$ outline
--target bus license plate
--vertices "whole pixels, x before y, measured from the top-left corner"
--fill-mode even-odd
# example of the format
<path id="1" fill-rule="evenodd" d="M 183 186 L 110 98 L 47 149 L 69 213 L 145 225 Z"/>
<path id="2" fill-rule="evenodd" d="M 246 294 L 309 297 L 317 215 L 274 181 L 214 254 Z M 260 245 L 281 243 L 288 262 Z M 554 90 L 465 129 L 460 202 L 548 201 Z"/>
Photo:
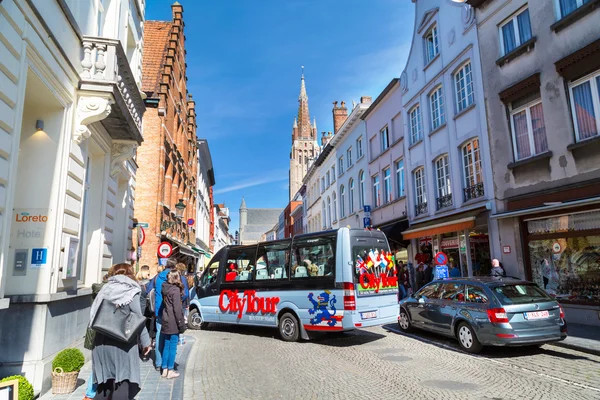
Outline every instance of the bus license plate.
<path id="1" fill-rule="evenodd" d="M 375 311 L 371 311 L 369 312 L 361 312 L 361 319 L 368 319 L 377 318 L 377 312 Z"/>
<path id="2" fill-rule="evenodd" d="M 541 319 L 548 318 L 549 316 L 549 312 L 547 311 L 537 311 L 535 312 L 528 312 L 524 313 L 524 315 L 525 319 L 530 320 Z"/>

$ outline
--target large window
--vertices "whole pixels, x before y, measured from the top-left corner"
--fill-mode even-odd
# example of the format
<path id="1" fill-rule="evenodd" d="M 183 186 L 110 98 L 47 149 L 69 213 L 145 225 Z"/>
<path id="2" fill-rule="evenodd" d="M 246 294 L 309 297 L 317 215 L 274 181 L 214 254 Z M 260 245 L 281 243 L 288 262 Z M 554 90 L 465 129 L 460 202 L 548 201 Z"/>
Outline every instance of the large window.
<path id="1" fill-rule="evenodd" d="M 511 126 L 512 130 L 515 159 L 520 160 L 524 159 L 546 152 L 548 149 L 542 103 L 538 93 L 534 100 L 522 105 L 516 102 L 510 104 L 514 109 L 511 110 Z"/>
<path id="2" fill-rule="evenodd" d="M 439 54 L 438 39 L 437 26 L 434 25 L 425 35 L 426 59 L 426 65 L 430 62 Z"/>
<path id="3" fill-rule="evenodd" d="M 593 137 L 598 136 L 598 127 L 600 124 L 600 70 L 596 72 L 570 84 L 570 90 L 572 113 L 575 125 L 576 137 L 577 141 L 585 140 Z"/>
<path id="4" fill-rule="evenodd" d="M 420 215 L 427 212 L 426 180 L 423 167 L 416 169 L 414 173 L 415 197 L 415 201 L 416 215 Z"/>
<path id="5" fill-rule="evenodd" d="M 350 168 L 352 165 L 352 147 L 348 148 L 346 153 L 347 161 L 347 168 Z"/>
<path id="6" fill-rule="evenodd" d="M 327 188 L 331 185 L 330 174 L 330 173 L 329 170 L 326 174 L 326 186 Z"/>
<path id="7" fill-rule="evenodd" d="M 457 110 L 459 112 L 465 109 L 474 103 L 474 97 L 472 77 L 471 68 L 471 64 L 470 62 L 462 66 L 454 76 L 456 96 Z"/>
<path id="8" fill-rule="evenodd" d="M 359 173 L 359 205 L 361 209 L 364 207 L 365 203 L 365 175 L 364 171 L 361 170 Z"/>
<path id="9" fill-rule="evenodd" d="M 474 198 L 480 197 L 484 195 L 482 168 L 482 164 L 480 156 L 480 152 L 478 139 L 474 139 L 463 146 L 462 151 L 464 175 L 464 200 L 467 201 Z"/>
<path id="10" fill-rule="evenodd" d="M 450 172 L 448 160 L 448 156 L 444 155 L 436 160 L 435 165 L 436 169 L 437 203 L 437 210 L 452 205 L 451 187 Z"/>
<path id="11" fill-rule="evenodd" d="M 399 160 L 395 163 L 396 174 L 396 178 L 397 196 L 399 198 L 405 196 L 405 186 L 404 167 L 404 163 L 403 159 Z"/>
<path id="12" fill-rule="evenodd" d="M 378 173 L 377 175 L 372 176 L 373 194 L 373 199 L 372 199 L 374 208 L 375 207 L 377 207 L 381 205 L 380 181 L 380 179 Z"/>
<path id="13" fill-rule="evenodd" d="M 338 169 L 339 175 L 342 175 L 344 172 L 344 158 L 342 155 L 339 159 L 338 165 Z"/>
<path id="14" fill-rule="evenodd" d="M 321 192 L 322 194 L 325 190 L 325 179 L 323 176 L 321 179 Z"/>
<path id="15" fill-rule="evenodd" d="M 326 236 L 312 237 L 304 239 L 294 240 L 291 261 L 291 278 L 307 278 L 330 277 L 333 279 L 335 272 L 335 252 L 336 236 Z"/>
<path id="16" fill-rule="evenodd" d="M 335 166 L 332 166 L 331 169 L 331 178 L 332 182 L 335 182 L 336 178 L 335 170 Z"/>
<path id="17" fill-rule="evenodd" d="M 285 242 L 263 245 L 258 246 L 255 278 L 257 280 L 272 279 L 287 279 L 288 277 L 290 254 L 290 240 L 283 241 Z"/>
<path id="18" fill-rule="evenodd" d="M 333 221 L 337 221 L 337 199 L 336 194 L 334 191 L 332 195 L 332 224 L 333 222 Z"/>
<path id="19" fill-rule="evenodd" d="M 340 188 L 340 201 L 339 205 L 340 211 L 340 219 L 345 217 L 346 215 L 345 201 L 345 197 L 346 193 L 345 192 L 345 188 L 343 184 Z"/>
<path id="20" fill-rule="evenodd" d="M 529 14 L 528 8 L 516 13 L 506 21 L 500 25 L 500 38 L 502 54 L 503 55 L 507 54 L 527 41 L 532 38 Z"/>
<path id="21" fill-rule="evenodd" d="M 353 179 L 350 179 L 349 184 L 349 212 L 350 214 L 354 213 L 354 200 L 355 184 Z"/>
<path id="22" fill-rule="evenodd" d="M 388 167 L 383 170 L 384 183 L 383 192 L 384 197 L 383 200 L 383 204 L 386 204 L 392 201 L 392 188 L 391 169 Z"/>
<path id="23" fill-rule="evenodd" d="M 445 116 L 443 102 L 443 93 L 441 85 L 430 95 L 431 119 L 431 124 L 433 131 L 445 123 Z"/>
<path id="24" fill-rule="evenodd" d="M 322 203 L 322 228 L 325 229 L 326 229 L 327 225 L 327 221 L 326 204 L 324 200 Z"/>
<path id="25" fill-rule="evenodd" d="M 410 112 L 410 122 L 411 140 L 411 144 L 415 143 L 422 139 L 423 135 L 421 116 L 420 105 L 416 105 Z"/>
<path id="26" fill-rule="evenodd" d="M 381 152 L 383 152 L 388 149 L 390 144 L 388 127 L 386 127 L 380 131 L 381 143 Z"/>
<path id="27" fill-rule="evenodd" d="M 332 225 L 332 217 L 331 202 L 331 198 L 329 197 L 327 197 L 327 206 L 326 225 L 327 227 L 331 227 Z"/>
<path id="28" fill-rule="evenodd" d="M 362 136 L 356 140 L 357 155 L 357 159 L 360 159 L 363 155 L 363 149 Z"/>
<path id="29" fill-rule="evenodd" d="M 584 4 L 591 0 L 557 0 L 558 6 L 558 10 L 559 18 L 563 18 L 573 12 Z"/>

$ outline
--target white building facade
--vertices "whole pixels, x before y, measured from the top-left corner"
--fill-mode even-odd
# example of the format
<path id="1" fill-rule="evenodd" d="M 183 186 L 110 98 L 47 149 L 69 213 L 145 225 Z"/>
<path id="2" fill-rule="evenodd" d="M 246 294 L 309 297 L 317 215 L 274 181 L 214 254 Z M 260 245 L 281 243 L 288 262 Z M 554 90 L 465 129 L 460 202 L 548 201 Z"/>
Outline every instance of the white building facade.
<path id="1" fill-rule="evenodd" d="M 212 188 L 215 184 L 214 170 L 210 151 L 207 139 L 198 139 L 198 162 L 199 164 L 197 182 L 198 197 L 195 227 L 196 225 L 196 246 L 202 250 L 198 262 L 198 267 L 203 269 L 210 258 L 211 230 L 212 196 Z"/>
<path id="2" fill-rule="evenodd" d="M 135 151 L 142 141 L 141 120 L 145 109 L 140 91 L 143 25 L 145 4 L 143 0 L 84 1 L 3 0 L 0 4 L 0 202 L 0 334 L 0 375 L 23 374 L 33 383 L 36 394 L 50 387 L 51 360 L 54 354 L 66 347 L 81 345 L 89 315 L 91 284 L 99 281 L 112 264 L 132 261 L 135 257 L 132 244 L 133 212 L 136 170 Z"/>
<path id="3" fill-rule="evenodd" d="M 447 0 L 416 0 L 415 5 L 415 27 L 411 49 L 405 69 L 400 77 L 400 89 L 402 94 L 404 134 L 404 162 L 407 190 L 407 209 L 411 227 L 402 233 L 403 238 L 412 241 L 412 258 L 418 261 L 431 259 L 437 251 L 444 251 L 454 263 L 460 266 L 463 275 L 489 275 L 491 259 L 499 254 L 497 223 L 489 218 L 494 199 L 494 194 L 481 67 L 474 10 L 470 6 Z"/>

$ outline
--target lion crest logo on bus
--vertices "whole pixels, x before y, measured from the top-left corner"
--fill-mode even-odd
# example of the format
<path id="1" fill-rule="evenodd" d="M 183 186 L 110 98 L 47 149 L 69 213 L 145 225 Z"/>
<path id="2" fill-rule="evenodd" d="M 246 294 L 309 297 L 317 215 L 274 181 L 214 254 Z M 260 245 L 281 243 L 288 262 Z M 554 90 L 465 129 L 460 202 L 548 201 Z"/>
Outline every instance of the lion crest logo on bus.
<path id="1" fill-rule="evenodd" d="M 326 290 L 316 297 L 318 301 L 314 301 L 314 294 L 309 292 L 308 297 L 309 301 L 313 304 L 313 308 L 308 310 L 310 315 L 314 315 L 316 316 L 309 321 L 313 325 L 318 325 L 324 323 L 331 327 L 335 326 L 338 321 L 342 317 L 335 315 L 337 311 L 335 305 L 336 301 L 336 296 L 331 294 L 330 290 Z"/>

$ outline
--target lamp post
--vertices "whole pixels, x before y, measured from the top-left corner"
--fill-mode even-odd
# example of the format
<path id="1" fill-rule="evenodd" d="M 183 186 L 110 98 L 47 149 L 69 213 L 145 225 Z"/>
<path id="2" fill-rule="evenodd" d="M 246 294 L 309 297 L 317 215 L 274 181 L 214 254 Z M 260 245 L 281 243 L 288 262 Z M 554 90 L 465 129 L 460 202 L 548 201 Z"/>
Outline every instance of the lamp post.
<path id="1" fill-rule="evenodd" d="M 175 206 L 175 210 L 176 208 L 175 214 L 176 218 L 178 221 L 162 221 L 161 224 L 161 231 L 165 231 L 170 228 L 177 225 L 178 222 L 179 221 L 181 221 L 186 205 L 183 201 L 183 199 L 179 199 L 179 201 Z"/>

